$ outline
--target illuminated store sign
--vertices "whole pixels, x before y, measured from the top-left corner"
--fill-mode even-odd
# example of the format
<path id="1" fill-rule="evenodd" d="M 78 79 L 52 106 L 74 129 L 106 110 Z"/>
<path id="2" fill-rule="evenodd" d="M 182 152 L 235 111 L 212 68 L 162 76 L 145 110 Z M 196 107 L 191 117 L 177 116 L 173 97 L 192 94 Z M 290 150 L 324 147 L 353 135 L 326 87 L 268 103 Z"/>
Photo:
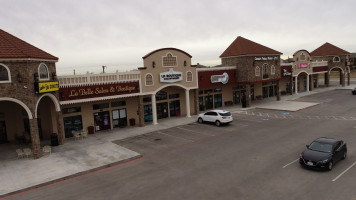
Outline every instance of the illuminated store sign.
<path id="1" fill-rule="evenodd" d="M 301 69 L 308 68 L 308 63 L 298 63 L 297 66 L 298 69 Z"/>
<path id="2" fill-rule="evenodd" d="M 266 56 L 264 57 L 255 57 L 254 60 L 257 61 L 269 61 L 278 60 L 279 57 L 277 56 L 272 57 L 274 56 Z"/>
<path id="3" fill-rule="evenodd" d="M 160 73 L 160 82 L 166 82 L 171 83 L 175 82 L 182 81 L 182 72 L 175 71 L 174 72 L 172 68 L 167 72 L 164 72 Z"/>
<path id="4" fill-rule="evenodd" d="M 36 82 L 35 85 L 35 93 L 38 94 L 50 92 L 57 91 L 59 90 L 59 82 L 57 81 L 55 82 Z"/>
<path id="5" fill-rule="evenodd" d="M 211 78 L 211 83 L 215 83 L 222 82 L 220 83 L 226 84 L 228 82 L 229 78 L 228 74 L 225 72 L 221 75 L 212 75 Z"/>

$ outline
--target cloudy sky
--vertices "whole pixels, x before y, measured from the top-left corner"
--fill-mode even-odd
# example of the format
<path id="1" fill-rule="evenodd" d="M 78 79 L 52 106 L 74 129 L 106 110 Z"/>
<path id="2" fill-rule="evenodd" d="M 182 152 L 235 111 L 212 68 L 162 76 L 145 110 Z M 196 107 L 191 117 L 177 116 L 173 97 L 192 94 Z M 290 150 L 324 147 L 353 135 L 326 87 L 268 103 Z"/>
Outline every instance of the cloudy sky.
<path id="1" fill-rule="evenodd" d="M 241 36 L 276 50 L 282 52 L 284 57 L 291 56 L 296 50 L 303 49 L 312 51 L 326 42 L 333 44 L 349 52 L 356 52 L 356 26 L 355 15 L 356 1 L 352 0 L 246 0 L 107 0 L 88 0 L 84 1 L 66 0 L 1 0 L 0 13 L 0 28 L 42 49 L 59 58 L 57 69 L 59 75 L 72 74 L 74 68 L 77 73 L 93 72 L 97 73 L 102 70 L 101 66 L 107 66 L 106 72 L 125 71 L 144 66 L 142 57 L 148 53 L 159 48 L 174 47 L 185 51 L 193 56 L 192 60 L 193 64 L 199 63 L 203 65 L 212 66 L 220 64 L 219 57 L 237 36 Z"/>

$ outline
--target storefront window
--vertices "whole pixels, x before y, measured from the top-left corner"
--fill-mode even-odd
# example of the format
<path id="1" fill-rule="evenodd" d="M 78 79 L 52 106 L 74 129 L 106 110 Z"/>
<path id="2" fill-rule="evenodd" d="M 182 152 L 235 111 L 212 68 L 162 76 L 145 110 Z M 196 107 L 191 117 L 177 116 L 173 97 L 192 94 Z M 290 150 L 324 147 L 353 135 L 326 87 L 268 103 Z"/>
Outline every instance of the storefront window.
<path id="1" fill-rule="evenodd" d="M 63 116 L 63 120 L 65 132 L 65 137 L 68 138 L 73 137 L 72 131 L 78 131 L 83 129 L 82 120 L 82 116 L 80 115 L 76 115 L 78 116 L 64 117 Z"/>
<path id="2" fill-rule="evenodd" d="M 211 94 L 213 90 L 211 89 L 207 89 L 209 90 L 204 90 L 204 94 L 209 94 L 210 93 Z"/>
<path id="3" fill-rule="evenodd" d="M 203 90 L 199 90 L 199 95 L 203 94 Z"/>
<path id="4" fill-rule="evenodd" d="M 179 93 L 175 94 L 171 94 L 169 95 L 169 99 L 172 99 L 179 98 Z"/>
<path id="5" fill-rule="evenodd" d="M 212 109 L 213 107 L 213 96 L 211 95 L 207 95 L 209 96 L 205 96 L 205 108 L 208 109 Z"/>
<path id="6" fill-rule="evenodd" d="M 94 104 L 93 106 L 93 110 L 100 109 L 109 108 L 109 103 L 104 103 L 102 104 Z"/>
<path id="7" fill-rule="evenodd" d="M 68 114 L 72 113 L 81 112 L 81 107 L 80 106 L 78 107 L 64 108 L 62 110 L 63 115 L 64 114 Z"/>
<path id="8" fill-rule="evenodd" d="M 151 122 L 153 120 L 152 113 L 152 105 L 145 105 L 144 108 L 144 121 L 147 122 Z"/>
<path id="9" fill-rule="evenodd" d="M 103 111 L 105 112 L 100 112 L 94 113 L 94 120 L 95 126 L 95 130 L 98 131 L 109 129 L 111 128 L 110 123 L 110 118 L 109 111 Z"/>
<path id="10" fill-rule="evenodd" d="M 203 101 L 203 97 L 199 97 L 199 109 L 200 111 L 204 111 L 205 109 L 204 102 Z"/>
<path id="11" fill-rule="evenodd" d="M 222 88 L 216 88 L 215 87 L 214 92 L 222 92 Z"/>
<path id="12" fill-rule="evenodd" d="M 112 117 L 113 125 L 115 128 L 118 127 L 123 128 L 121 127 L 126 127 L 127 125 L 127 120 L 126 109 L 120 109 L 118 110 L 113 110 L 112 113 Z"/>
<path id="13" fill-rule="evenodd" d="M 117 101 L 115 102 L 111 102 L 111 107 L 117 107 L 122 106 L 126 106 L 126 101 Z"/>
<path id="14" fill-rule="evenodd" d="M 143 97 L 143 102 L 151 102 L 151 97 L 145 97 L 144 99 Z"/>
<path id="15" fill-rule="evenodd" d="M 162 102 L 164 103 L 157 103 L 157 119 L 167 118 L 168 116 L 168 103 L 166 102 Z"/>
<path id="16" fill-rule="evenodd" d="M 215 94 L 214 97 L 214 108 L 222 107 L 222 94 Z"/>
<path id="17" fill-rule="evenodd" d="M 163 100 L 167 99 L 167 92 L 162 91 L 158 91 L 160 92 L 157 92 L 156 96 L 156 100 L 159 101 L 159 100 Z"/>

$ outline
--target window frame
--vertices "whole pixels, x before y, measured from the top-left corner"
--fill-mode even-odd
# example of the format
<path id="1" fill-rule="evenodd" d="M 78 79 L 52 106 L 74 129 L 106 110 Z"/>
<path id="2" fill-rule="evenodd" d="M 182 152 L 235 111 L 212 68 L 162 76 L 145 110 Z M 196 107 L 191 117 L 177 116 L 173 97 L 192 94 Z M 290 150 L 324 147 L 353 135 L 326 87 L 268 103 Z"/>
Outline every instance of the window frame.
<path id="1" fill-rule="evenodd" d="M 145 76 L 145 86 L 154 86 L 154 82 L 153 75 L 151 73 L 147 73 Z M 150 84 L 147 84 L 147 76 L 151 76 L 151 78 L 152 80 L 151 79 L 152 84 L 148 85 Z"/>
<path id="2" fill-rule="evenodd" d="M 271 67 L 271 75 L 275 75 L 275 70 L 276 72 L 275 67 L 273 64 Z"/>
<path id="3" fill-rule="evenodd" d="M 177 56 L 172 56 L 174 55 L 170 52 L 169 52 L 164 56 L 162 56 L 162 67 L 169 67 L 167 68 L 173 67 L 177 67 L 178 65 L 178 60 Z M 169 65 L 166 66 L 164 60 L 167 56 L 168 58 L 168 55 L 171 55 L 173 59 L 174 57 L 175 59 L 175 65 L 171 65 L 167 66 Z"/>
<path id="4" fill-rule="evenodd" d="M 12 82 L 11 79 L 11 73 L 9 68 L 4 64 L 0 63 L 0 66 L 4 67 L 7 71 L 8 77 L 8 79 L 6 80 L 0 80 L 0 83 L 11 83 Z"/>
<path id="5" fill-rule="evenodd" d="M 339 56 L 334 56 L 333 58 L 333 62 L 341 62 L 341 60 Z M 335 60 L 336 57 L 338 60 Z"/>
<path id="6" fill-rule="evenodd" d="M 186 74 L 186 82 L 193 82 L 193 73 L 191 71 L 187 71 Z M 190 74 L 190 79 L 191 77 L 190 81 L 188 78 L 189 78 L 188 74 Z"/>
<path id="7" fill-rule="evenodd" d="M 40 63 L 40 64 L 38 68 L 38 76 L 39 80 L 50 80 L 49 71 L 49 69 L 47 65 L 43 63 Z M 41 66 L 44 66 L 46 68 L 47 72 L 47 78 L 41 78 L 41 75 L 40 70 Z"/>
<path id="8" fill-rule="evenodd" d="M 255 76 L 260 76 L 261 73 L 260 68 L 261 67 L 257 66 L 255 68 Z"/>

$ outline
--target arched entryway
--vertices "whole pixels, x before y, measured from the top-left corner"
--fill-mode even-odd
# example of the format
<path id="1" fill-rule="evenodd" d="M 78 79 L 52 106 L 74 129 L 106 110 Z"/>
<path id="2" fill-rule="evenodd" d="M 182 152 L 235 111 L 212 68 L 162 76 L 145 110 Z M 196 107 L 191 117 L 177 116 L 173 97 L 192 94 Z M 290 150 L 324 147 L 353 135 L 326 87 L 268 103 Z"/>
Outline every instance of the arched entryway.
<path id="1" fill-rule="evenodd" d="M 304 71 L 299 72 L 294 78 L 293 83 L 294 93 L 296 94 L 300 92 L 306 92 L 310 90 L 310 78 L 308 73 Z"/>
<path id="2" fill-rule="evenodd" d="M 190 117 L 191 110 L 191 106 L 194 102 L 194 98 L 189 98 L 194 96 L 193 91 L 188 88 L 184 88 L 183 86 L 176 84 L 170 84 L 172 85 L 162 87 L 152 94 L 148 96 L 147 95 L 143 97 L 143 108 L 144 118 L 145 122 L 152 122 L 153 124 L 157 124 L 157 120 L 167 118 L 173 117 L 182 116 Z"/>
<path id="3" fill-rule="evenodd" d="M 340 85 L 345 86 L 345 71 L 340 67 L 332 67 L 327 74 L 328 76 L 328 86 L 336 86 Z"/>

